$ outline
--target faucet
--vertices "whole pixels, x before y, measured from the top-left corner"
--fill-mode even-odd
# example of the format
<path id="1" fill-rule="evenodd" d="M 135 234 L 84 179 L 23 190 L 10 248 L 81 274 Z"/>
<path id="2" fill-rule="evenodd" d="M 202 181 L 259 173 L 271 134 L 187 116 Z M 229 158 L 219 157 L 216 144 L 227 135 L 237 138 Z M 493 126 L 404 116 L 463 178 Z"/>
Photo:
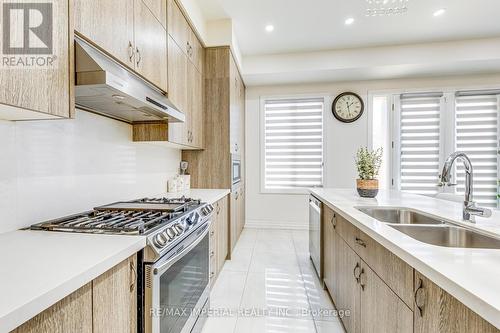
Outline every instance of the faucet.
<path id="1" fill-rule="evenodd" d="M 440 181 L 439 186 L 453 186 L 457 184 L 451 184 L 451 173 L 454 162 L 458 159 L 463 162 L 465 169 L 465 196 L 463 206 L 463 219 L 467 221 L 474 222 L 474 216 L 490 217 L 492 213 L 490 209 L 479 207 L 476 204 L 473 200 L 473 169 L 472 164 L 468 156 L 462 152 L 454 152 L 445 161 L 442 172 L 440 176 Z"/>

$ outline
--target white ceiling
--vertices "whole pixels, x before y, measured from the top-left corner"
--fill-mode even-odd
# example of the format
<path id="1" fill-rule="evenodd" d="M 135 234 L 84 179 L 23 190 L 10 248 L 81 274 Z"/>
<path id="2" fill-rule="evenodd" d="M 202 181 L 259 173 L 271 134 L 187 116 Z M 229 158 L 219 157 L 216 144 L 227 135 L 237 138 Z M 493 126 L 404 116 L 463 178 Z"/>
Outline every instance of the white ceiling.
<path id="1" fill-rule="evenodd" d="M 452 40 L 458 40 L 500 36 L 500 0 L 409 0 L 408 11 L 405 15 L 388 17 L 365 17 L 366 0 L 196 0 L 207 19 L 231 18 L 241 51 L 244 56 L 251 55 L 299 52 L 318 50 L 338 49 Z M 433 12 L 442 7 L 446 8 L 445 14 L 439 17 L 434 17 Z M 273 33 L 267 33 L 264 28 L 267 24 L 272 24 L 276 27 Z M 353 17 L 356 21 L 348 27 L 343 23 L 347 17 Z"/>

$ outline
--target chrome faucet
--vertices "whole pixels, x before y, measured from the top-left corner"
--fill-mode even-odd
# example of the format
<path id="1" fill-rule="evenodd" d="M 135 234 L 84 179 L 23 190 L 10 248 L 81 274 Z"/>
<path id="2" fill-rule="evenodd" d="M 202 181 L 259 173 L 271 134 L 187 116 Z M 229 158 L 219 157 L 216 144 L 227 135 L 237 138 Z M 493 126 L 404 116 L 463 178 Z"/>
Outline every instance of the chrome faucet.
<path id="1" fill-rule="evenodd" d="M 454 162 L 458 159 L 463 162 L 465 169 L 465 196 L 463 206 L 463 219 L 469 221 L 474 222 L 474 216 L 490 217 L 492 213 L 490 209 L 479 207 L 476 204 L 473 200 L 473 169 L 471 161 L 465 153 L 461 152 L 455 152 L 446 159 L 440 178 L 439 186 L 453 186 L 457 184 L 451 184 L 451 173 Z"/>

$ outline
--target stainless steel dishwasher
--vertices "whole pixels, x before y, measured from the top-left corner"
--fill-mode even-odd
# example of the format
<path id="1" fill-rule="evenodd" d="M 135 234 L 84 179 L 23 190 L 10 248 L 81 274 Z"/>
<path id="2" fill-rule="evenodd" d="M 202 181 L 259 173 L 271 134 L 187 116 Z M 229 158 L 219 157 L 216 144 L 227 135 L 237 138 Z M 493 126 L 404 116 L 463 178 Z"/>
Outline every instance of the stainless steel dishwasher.
<path id="1" fill-rule="evenodd" d="M 322 205 L 322 202 L 313 196 L 309 196 L 309 249 L 310 257 L 312 261 L 318 275 L 321 280 L 322 278 L 322 265 L 321 250 L 322 246 L 321 235 Z"/>

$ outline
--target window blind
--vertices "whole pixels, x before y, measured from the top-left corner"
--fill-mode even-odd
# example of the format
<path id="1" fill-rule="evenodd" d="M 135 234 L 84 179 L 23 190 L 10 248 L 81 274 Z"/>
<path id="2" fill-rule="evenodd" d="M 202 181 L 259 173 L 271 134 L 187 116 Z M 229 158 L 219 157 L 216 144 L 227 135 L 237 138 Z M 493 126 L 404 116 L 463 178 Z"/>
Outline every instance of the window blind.
<path id="1" fill-rule="evenodd" d="M 474 95 L 468 94 L 464 97 L 457 94 L 456 101 L 455 127 L 456 133 L 456 150 L 461 151 L 467 154 L 471 160 L 474 173 L 474 200 L 481 205 L 486 206 L 497 207 L 497 178 L 498 163 L 497 159 L 498 143 L 498 115 L 499 111 L 498 98 L 496 95 Z M 465 171 L 462 164 L 458 163 L 456 169 L 457 194 L 463 194 L 465 190 Z"/>
<path id="2" fill-rule="evenodd" d="M 279 189 L 313 187 L 320 187 L 323 183 L 323 114 L 324 102 L 323 98 L 300 98 L 302 99 L 272 100 L 265 100 L 264 105 L 264 157 L 265 161 L 264 174 L 265 189 Z"/>
<path id="3" fill-rule="evenodd" d="M 440 157 L 440 120 L 441 102 L 442 94 L 414 94 L 410 95 L 401 95 L 400 102 L 400 190 L 421 194 L 430 195 L 437 194 L 438 189 L 437 185 L 438 181 Z"/>

